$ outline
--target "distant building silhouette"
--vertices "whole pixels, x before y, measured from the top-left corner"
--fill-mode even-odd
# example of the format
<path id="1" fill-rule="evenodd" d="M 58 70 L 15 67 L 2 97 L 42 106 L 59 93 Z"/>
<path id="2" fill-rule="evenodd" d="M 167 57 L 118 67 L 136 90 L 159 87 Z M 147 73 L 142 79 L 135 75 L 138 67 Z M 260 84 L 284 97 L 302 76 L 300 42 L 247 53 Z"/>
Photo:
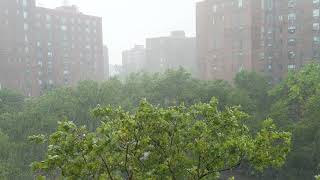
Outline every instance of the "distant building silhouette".
<path id="1" fill-rule="evenodd" d="M 195 73 L 196 71 L 196 63 L 195 59 L 196 55 L 196 44 L 195 38 L 191 37 L 186 37 L 184 31 L 172 31 L 171 36 L 165 37 L 148 38 L 146 41 L 146 63 L 145 70 L 153 72 L 162 72 L 168 69 L 176 69 L 180 67 L 184 68 L 190 72 Z"/>
<path id="2" fill-rule="evenodd" d="M 1 24 L 0 29 L 0 83 L 3 87 L 16 89 L 29 96 L 36 96 L 42 94 L 45 90 L 55 86 L 74 85 L 79 81 L 85 79 L 102 80 L 104 76 L 104 71 L 102 33 L 102 19 L 99 17 L 85 15 L 80 12 L 76 6 L 65 6 L 54 9 L 49 9 L 35 6 L 35 0 L 23 0 L 19 1 L 9 0 L 0 0 L 0 20 Z"/>
<path id="3" fill-rule="evenodd" d="M 146 62 L 146 53 L 145 49 L 143 45 L 135 45 L 134 48 L 133 48 L 129 50 L 123 51 L 122 56 L 122 66 L 123 74 L 127 75 L 131 73 L 136 73 L 145 70 Z"/>

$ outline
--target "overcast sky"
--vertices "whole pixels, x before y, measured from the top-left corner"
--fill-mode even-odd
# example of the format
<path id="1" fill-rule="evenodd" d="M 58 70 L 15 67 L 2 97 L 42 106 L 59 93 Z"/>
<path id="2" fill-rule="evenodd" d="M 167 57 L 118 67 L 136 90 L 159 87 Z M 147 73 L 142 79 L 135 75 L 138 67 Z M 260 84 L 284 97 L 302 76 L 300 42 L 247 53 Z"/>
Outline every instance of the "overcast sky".
<path id="1" fill-rule="evenodd" d="M 121 52 L 132 47 L 136 44 L 145 44 L 145 39 L 149 37 L 165 36 L 169 35 L 170 31 L 177 30 L 184 30 L 188 36 L 195 36 L 195 3 L 200 0 L 69 0 L 69 3 L 77 5 L 82 12 L 92 15 L 102 16 L 103 20 L 104 43 L 109 47 L 110 59 L 110 64 L 121 64 Z M 37 3 L 43 6 L 52 8 L 62 4 L 63 0 L 37 0 Z"/>

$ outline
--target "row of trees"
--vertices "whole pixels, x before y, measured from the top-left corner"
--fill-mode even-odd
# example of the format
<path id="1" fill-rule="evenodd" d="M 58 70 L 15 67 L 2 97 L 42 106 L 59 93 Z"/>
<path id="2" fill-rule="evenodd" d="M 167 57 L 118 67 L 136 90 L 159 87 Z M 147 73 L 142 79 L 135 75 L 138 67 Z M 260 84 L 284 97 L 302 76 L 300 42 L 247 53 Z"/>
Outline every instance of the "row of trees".
<path id="1" fill-rule="evenodd" d="M 97 149 L 88 149 L 95 144 L 104 143 L 101 137 L 103 133 L 115 133 L 127 128 L 124 134 L 116 134 L 124 141 L 115 141 L 111 147 L 104 147 L 100 155 L 106 158 L 110 157 L 106 153 L 112 153 L 116 154 L 115 160 L 105 159 L 113 162 L 112 167 L 120 167 L 121 171 L 111 170 L 109 175 L 103 173 L 99 175 L 115 177 L 120 174 L 129 177 L 133 174 L 136 179 L 143 176 L 129 167 L 137 167 L 138 162 L 131 159 L 125 167 L 123 159 L 124 149 L 119 149 L 114 152 L 114 147 L 123 147 L 127 144 L 133 143 L 131 135 L 135 132 L 145 135 L 138 138 L 147 142 L 141 144 L 140 154 L 129 148 L 130 158 L 151 154 L 156 154 L 149 159 L 157 159 L 158 165 L 165 164 L 160 157 L 168 157 L 167 153 L 155 152 L 160 142 L 165 144 L 172 135 L 172 118 L 182 118 L 178 125 L 183 129 L 176 140 L 181 147 L 190 146 L 190 151 L 181 151 L 184 155 L 176 154 L 174 150 L 169 151 L 173 162 L 177 162 L 177 158 L 183 158 L 188 165 L 176 163 L 174 167 L 182 171 L 177 173 L 178 180 L 181 174 L 196 177 L 198 170 L 205 174 L 209 172 L 200 168 L 193 168 L 200 145 L 194 144 L 182 133 L 188 133 L 192 137 L 200 136 L 197 132 L 205 132 L 210 134 L 214 124 L 213 117 L 237 117 L 236 121 L 228 122 L 228 118 L 219 118 L 222 123 L 230 123 L 224 126 L 235 126 L 251 129 L 240 132 L 234 131 L 233 135 L 229 134 L 237 143 L 233 144 L 237 151 L 231 153 L 225 152 L 225 160 L 217 159 L 220 163 L 230 160 L 229 166 L 243 158 L 237 153 L 245 152 L 245 162 L 241 169 L 248 175 L 263 179 L 299 179 L 303 178 L 312 179 L 315 174 L 320 174 L 320 159 L 317 155 L 320 151 L 319 111 L 320 99 L 320 66 L 312 64 L 297 72 L 291 72 L 284 81 L 276 85 L 268 83 L 268 79 L 256 73 L 242 72 L 238 74 L 232 86 L 224 81 L 203 81 L 195 79 L 188 73 L 183 70 L 170 70 L 162 74 L 134 74 L 128 77 L 124 81 L 114 78 L 102 83 L 88 81 L 80 82 L 75 88 L 59 88 L 49 91 L 39 98 L 27 98 L 8 90 L 0 90 L 0 179 L 32 179 L 34 175 L 29 165 L 36 161 L 41 162 L 32 164 L 39 176 L 48 173 L 50 169 L 64 165 L 69 168 L 62 169 L 65 174 L 71 177 L 75 172 L 84 175 L 96 175 L 103 170 L 107 172 L 102 160 L 95 156 Z M 257 139 L 264 132 L 269 132 L 281 137 L 282 151 L 278 150 L 278 154 L 271 159 L 276 161 L 271 163 L 265 155 L 260 162 L 252 162 L 255 156 L 251 153 Z M 84 159 L 75 159 L 75 164 L 62 164 L 68 160 L 61 158 L 54 147 L 68 148 L 60 143 L 72 145 L 77 148 L 79 144 L 89 148 L 81 152 L 85 152 L 85 159 L 89 158 L 93 164 L 83 163 Z M 255 173 L 249 164 L 258 167 L 264 163 L 263 169 L 271 165 L 280 165 L 284 158 L 280 158 L 281 152 L 284 157 L 289 150 L 287 141 L 291 137 L 282 131 L 292 132 L 292 146 L 285 165 L 280 170 L 266 169 L 266 173 Z M 145 168 L 138 166 L 140 172 L 153 172 L 147 173 L 150 178 L 159 173 L 172 178 L 169 166 L 163 167 L 162 172 L 154 171 L 155 167 Z M 204 124 L 196 124 L 198 118 L 190 118 L 191 114 L 200 110 L 196 108 L 203 109 L 199 115 L 203 118 L 205 110 L 215 110 Z M 33 136 L 32 140 L 39 141 L 48 138 L 44 145 L 35 145 L 28 142 L 27 137 L 36 134 L 44 134 L 45 136 Z M 210 167 L 214 175 L 224 168 L 218 163 L 214 163 L 215 167 Z M 72 157 L 80 154 L 74 149 L 62 149 Z M 153 127 L 157 127 L 165 134 L 164 139 L 155 139 L 162 134 L 155 132 Z M 282 130 L 277 131 L 271 121 L 262 121 L 269 118 L 273 119 L 275 124 Z M 141 123 L 150 130 L 142 130 L 138 128 Z M 87 135 L 78 141 L 78 132 Z M 145 147 L 152 141 L 157 140 L 153 147 Z M 272 137 L 263 138 L 264 142 L 272 142 Z M 244 148 L 242 142 L 239 138 L 244 138 L 247 143 Z M 209 103 L 213 96 L 220 102 L 214 101 Z M 205 144 L 204 147 L 216 147 L 211 144 Z M 161 120 L 166 126 L 156 124 Z M 149 118 L 155 114 L 161 114 L 155 118 Z M 251 116 L 241 117 L 244 112 Z M 141 116 L 151 121 L 142 121 Z M 213 137 L 204 134 L 204 139 Z M 275 148 L 274 143 L 267 146 Z M 265 151 L 258 151 L 262 156 Z M 139 102 L 145 98 L 149 101 Z M 130 127 L 123 126 L 132 123 Z M 228 141 L 218 141 L 222 144 Z M 203 153 L 209 153 L 207 148 Z M 57 128 L 58 121 L 62 122 Z M 239 108 L 228 108 L 235 106 Z"/>

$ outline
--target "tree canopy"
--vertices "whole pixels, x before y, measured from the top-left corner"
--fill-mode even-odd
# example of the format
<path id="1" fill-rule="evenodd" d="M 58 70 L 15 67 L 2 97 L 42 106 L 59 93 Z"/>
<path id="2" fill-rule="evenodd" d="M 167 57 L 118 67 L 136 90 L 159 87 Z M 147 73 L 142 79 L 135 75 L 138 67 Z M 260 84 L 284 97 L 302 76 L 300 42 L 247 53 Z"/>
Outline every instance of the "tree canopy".
<path id="1" fill-rule="evenodd" d="M 108 107 L 114 112 L 122 106 L 121 111 L 130 117 L 135 116 L 140 109 L 140 100 L 146 97 L 154 112 L 165 111 L 171 111 L 169 107 L 181 108 L 180 104 L 184 104 L 184 111 L 180 114 L 187 114 L 191 107 L 197 104 L 209 104 L 213 96 L 220 102 L 216 106 L 219 113 L 223 114 L 231 107 L 236 107 L 237 111 L 247 114 L 240 123 L 248 128 L 250 137 L 257 138 L 257 134 L 265 127 L 265 119 L 273 119 L 273 123 L 279 128 L 276 132 L 292 132 L 292 145 L 285 164 L 281 169 L 267 169 L 262 173 L 253 170 L 248 161 L 241 165 L 240 170 L 233 174 L 236 179 L 271 179 L 288 180 L 313 179 L 315 175 L 320 174 L 320 160 L 318 155 L 320 151 L 320 123 L 319 119 L 320 97 L 319 85 L 320 81 L 320 66 L 316 64 L 310 64 L 300 70 L 292 71 L 280 82 L 276 84 L 270 83 L 268 78 L 260 74 L 252 72 L 240 72 L 232 83 L 219 80 L 205 81 L 194 78 L 187 72 L 182 69 L 178 70 L 170 70 L 163 73 L 151 74 L 140 73 L 132 74 L 124 79 L 112 78 L 103 82 L 83 81 L 72 87 L 62 87 L 48 90 L 41 97 L 25 97 L 13 91 L 5 89 L 0 90 L 0 179 L 11 179 L 24 180 L 33 179 L 34 175 L 29 165 L 35 161 L 41 162 L 48 152 L 48 144 L 35 145 L 28 142 L 26 137 L 36 134 L 43 134 L 47 136 L 57 132 L 58 121 L 65 123 L 64 119 L 72 121 L 76 129 L 86 126 L 84 130 L 90 134 L 98 134 L 98 129 L 102 126 L 101 121 L 106 122 L 105 117 L 94 115 L 97 106 L 101 107 Z M 50 137 L 46 143 L 50 142 Z"/>
<path id="2" fill-rule="evenodd" d="M 75 179 L 79 178 L 86 179 L 180 179 L 218 179 L 220 172 L 231 170 L 246 162 L 261 171 L 269 167 L 281 167 L 284 163 L 290 149 L 291 137 L 290 133 L 277 131 L 271 120 L 267 120 L 263 123 L 263 127 L 256 135 L 251 135 L 249 129 L 243 122 L 247 116 L 244 112 L 239 111 L 236 107 L 227 108 L 223 111 L 218 111 L 218 104 L 216 99 L 212 99 L 209 104 L 201 103 L 187 107 L 183 105 L 164 108 L 155 107 L 144 100 L 133 115 L 120 108 L 114 109 L 110 107 L 94 109 L 94 115 L 102 119 L 101 125 L 93 132 L 88 131 L 86 127 L 77 127 L 73 122 L 67 121 L 60 122 L 57 131 L 51 135 L 48 140 L 49 144 L 47 158 L 43 161 L 32 164 L 34 169 L 39 175 L 58 176 L 58 171 L 63 178 Z M 42 140 L 43 135 L 30 137 L 30 139 L 36 141 Z"/>

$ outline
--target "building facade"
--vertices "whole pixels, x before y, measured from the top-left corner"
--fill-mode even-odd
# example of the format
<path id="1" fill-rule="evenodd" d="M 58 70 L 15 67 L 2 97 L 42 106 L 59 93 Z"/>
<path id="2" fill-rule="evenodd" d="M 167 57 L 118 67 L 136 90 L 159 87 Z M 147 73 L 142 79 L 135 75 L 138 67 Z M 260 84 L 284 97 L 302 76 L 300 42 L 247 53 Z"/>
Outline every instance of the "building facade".
<path id="1" fill-rule="evenodd" d="M 294 0 L 205 0 L 197 4 L 197 57 L 199 64 L 201 78 L 206 79 L 222 79 L 231 81 L 237 73 L 243 69 L 245 70 L 261 72 L 270 76 L 276 81 L 281 80 L 284 75 L 290 70 L 297 69 L 304 65 L 313 61 L 317 61 L 320 57 L 319 47 L 320 43 L 320 36 L 319 38 L 320 26 L 319 9 L 320 7 L 319 0 L 306 0 L 302 1 Z"/>
<path id="2" fill-rule="evenodd" d="M 124 75 L 127 75 L 131 73 L 135 73 L 146 70 L 145 69 L 146 63 L 146 51 L 143 45 L 135 45 L 134 48 L 122 52 L 122 68 Z"/>
<path id="3" fill-rule="evenodd" d="M 195 75 L 196 69 L 197 71 L 195 57 L 196 47 L 195 38 L 190 37 L 186 37 L 185 33 L 182 31 L 175 31 L 171 33 L 171 36 L 166 37 L 150 38 L 146 40 L 146 70 L 153 72 L 162 72 L 168 69 L 176 69 L 182 67 Z"/>
<path id="4" fill-rule="evenodd" d="M 15 89 L 20 91 L 26 95 L 33 96 L 41 95 L 44 91 L 53 87 L 76 84 L 78 81 L 87 79 L 98 80 L 102 80 L 104 76 L 104 71 L 102 33 L 102 18 L 85 15 L 78 11 L 75 6 L 67 6 L 54 9 L 49 9 L 35 6 L 35 0 L 21 0 L 4 2 L 1 0 L 1 13 L 0 18 L 4 21 L 8 21 L 8 28 L 0 26 L 0 31 L 8 34 L 7 39 L 1 39 L 0 46 L 2 52 L 0 56 L 0 82 L 2 87 Z"/>
<path id="5" fill-rule="evenodd" d="M 30 24 L 32 23 L 32 19 L 35 8 L 34 1 L 30 0 L 21 0 L 17 1 L 9 0 L 1 0 L 0 3 L 0 70 L 0 86 L 6 88 L 6 87 L 18 89 L 23 92 L 27 94 L 30 89 L 33 83 L 29 80 L 35 77 L 32 71 L 33 66 L 32 61 L 33 57 L 33 50 L 31 47 L 33 43 L 33 38 Z"/>
<path id="6" fill-rule="evenodd" d="M 197 3 L 197 11 L 196 15 L 197 23 L 196 27 L 197 35 L 197 59 L 199 64 L 200 74 L 199 74 L 202 79 L 222 79 L 231 81 L 238 72 L 244 69 L 252 70 L 261 66 L 258 61 L 254 61 L 260 58 L 260 56 L 263 52 L 263 47 L 260 42 L 263 37 L 262 32 L 263 26 L 263 16 L 261 0 L 208 0 Z"/>
<path id="7" fill-rule="evenodd" d="M 296 0 L 265 0 L 265 60 L 268 61 L 267 69 L 276 80 L 281 80 L 282 76 L 291 70 L 299 69 L 306 64 L 313 62 L 319 62 L 320 58 L 320 7 L 320 0 L 306 0 L 302 1 Z"/>

